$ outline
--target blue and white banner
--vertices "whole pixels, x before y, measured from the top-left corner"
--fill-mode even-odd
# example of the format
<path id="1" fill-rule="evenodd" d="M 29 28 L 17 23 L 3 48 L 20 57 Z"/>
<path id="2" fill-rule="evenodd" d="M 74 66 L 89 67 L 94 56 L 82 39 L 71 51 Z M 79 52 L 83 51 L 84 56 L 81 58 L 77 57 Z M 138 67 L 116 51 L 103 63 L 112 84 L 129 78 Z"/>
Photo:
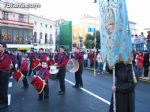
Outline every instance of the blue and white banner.
<path id="1" fill-rule="evenodd" d="M 117 61 L 128 61 L 130 55 L 132 51 L 131 35 L 129 25 L 127 10 L 125 0 L 99 0 L 100 18 L 100 25 L 101 45 L 101 52 L 102 58 L 103 60 L 108 62 L 109 66 L 114 66 Z"/>

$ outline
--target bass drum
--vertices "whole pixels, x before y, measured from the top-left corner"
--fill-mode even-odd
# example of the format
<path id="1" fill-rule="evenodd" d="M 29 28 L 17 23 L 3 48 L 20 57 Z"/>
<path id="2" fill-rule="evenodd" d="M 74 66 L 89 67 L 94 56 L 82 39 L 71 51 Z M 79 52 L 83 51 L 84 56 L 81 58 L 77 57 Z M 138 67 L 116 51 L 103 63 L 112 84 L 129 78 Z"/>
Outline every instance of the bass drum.
<path id="1" fill-rule="evenodd" d="M 69 59 L 68 63 L 67 64 L 66 68 L 69 72 L 74 73 L 78 71 L 79 67 L 79 62 L 75 59 Z"/>

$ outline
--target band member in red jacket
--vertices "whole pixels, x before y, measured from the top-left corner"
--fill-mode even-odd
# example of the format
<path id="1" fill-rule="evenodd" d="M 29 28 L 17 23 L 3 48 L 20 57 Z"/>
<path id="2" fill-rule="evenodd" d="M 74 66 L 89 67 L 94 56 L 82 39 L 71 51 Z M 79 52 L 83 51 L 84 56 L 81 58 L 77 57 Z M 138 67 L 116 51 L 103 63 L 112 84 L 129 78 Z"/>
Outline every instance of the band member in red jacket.
<path id="1" fill-rule="evenodd" d="M 41 77 L 44 81 L 45 84 L 46 82 L 46 84 L 41 94 L 39 94 L 38 100 L 48 99 L 49 97 L 49 90 L 48 79 L 50 74 L 49 71 L 46 59 L 45 61 L 43 60 L 42 64 L 42 68 L 38 71 L 37 76 Z"/>
<path id="2" fill-rule="evenodd" d="M 7 108 L 8 104 L 8 92 L 7 94 L 8 88 L 9 77 L 10 73 L 11 63 L 10 55 L 5 53 L 6 44 L 2 43 L 0 43 L 0 109 L 5 108 Z"/>
<path id="3" fill-rule="evenodd" d="M 76 88 L 83 87 L 82 75 L 83 71 L 83 67 L 84 61 L 83 54 L 81 53 L 79 48 L 77 47 L 76 47 L 74 55 L 76 57 L 74 57 L 77 61 L 78 59 L 79 64 L 79 68 L 77 72 L 75 72 L 75 80 L 76 82 L 74 86 L 72 87 Z"/>
<path id="4" fill-rule="evenodd" d="M 18 71 L 19 71 L 24 75 L 24 79 L 22 80 L 23 82 L 23 86 L 24 88 L 28 88 L 29 85 L 26 77 L 28 72 L 28 64 L 27 60 L 25 56 L 22 56 L 22 61 L 21 59 L 22 63 L 21 66 L 20 66 Z"/>
<path id="5" fill-rule="evenodd" d="M 38 58 L 41 62 L 45 61 L 45 58 L 47 61 L 48 56 L 44 53 L 44 49 L 42 48 L 40 48 L 38 54 Z"/>
<path id="6" fill-rule="evenodd" d="M 64 48 L 62 45 L 60 48 L 60 52 L 58 58 L 58 62 L 57 63 L 58 65 L 57 66 L 59 67 L 59 71 L 58 75 L 60 86 L 60 92 L 59 90 L 58 95 L 64 95 L 65 93 L 65 81 L 66 67 L 68 60 L 68 59 L 65 53 L 64 52 Z"/>

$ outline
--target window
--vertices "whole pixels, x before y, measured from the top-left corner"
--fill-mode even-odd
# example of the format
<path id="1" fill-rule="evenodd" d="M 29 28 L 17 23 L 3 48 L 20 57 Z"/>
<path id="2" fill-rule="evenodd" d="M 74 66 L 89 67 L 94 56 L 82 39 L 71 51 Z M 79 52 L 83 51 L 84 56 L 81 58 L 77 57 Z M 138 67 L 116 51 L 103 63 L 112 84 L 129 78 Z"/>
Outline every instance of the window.
<path id="1" fill-rule="evenodd" d="M 45 43 L 48 43 L 47 34 L 45 34 Z"/>
<path id="2" fill-rule="evenodd" d="M 34 24 L 36 25 L 37 24 L 35 20 Z"/>
<path id="3" fill-rule="evenodd" d="M 50 28 L 52 28 L 52 25 L 50 25 Z"/>
<path id="4" fill-rule="evenodd" d="M 52 34 L 50 34 L 50 38 L 52 38 Z"/>
<path id="5" fill-rule="evenodd" d="M 34 43 L 37 43 L 37 32 L 34 32 Z"/>
<path id="6" fill-rule="evenodd" d="M 25 20 L 24 15 L 19 15 L 19 21 L 24 22 Z"/>
<path id="7" fill-rule="evenodd" d="M 42 31 L 40 34 L 40 39 L 42 39 Z"/>
<path id="8" fill-rule="evenodd" d="M 52 46 L 53 43 L 52 34 L 50 34 L 50 42 L 49 42 Z"/>
<path id="9" fill-rule="evenodd" d="M 8 20 L 8 12 L 7 11 L 3 11 L 2 14 L 2 19 L 7 20 Z"/>
<path id="10" fill-rule="evenodd" d="M 47 24 L 45 26 L 47 29 Z"/>
<path id="11" fill-rule="evenodd" d="M 42 23 L 40 23 L 41 25 L 42 28 Z"/>

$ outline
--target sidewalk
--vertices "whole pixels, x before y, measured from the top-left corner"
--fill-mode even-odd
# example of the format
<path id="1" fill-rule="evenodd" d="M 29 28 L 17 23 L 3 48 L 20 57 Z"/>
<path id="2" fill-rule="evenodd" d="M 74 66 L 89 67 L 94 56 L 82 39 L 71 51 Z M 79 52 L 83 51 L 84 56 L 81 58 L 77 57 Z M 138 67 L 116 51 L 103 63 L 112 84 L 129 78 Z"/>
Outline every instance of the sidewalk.
<path id="1" fill-rule="evenodd" d="M 141 77 L 140 80 L 141 81 L 145 82 L 149 82 L 150 84 L 150 78 L 148 77 L 149 78 L 145 77 Z M 88 67 L 84 68 L 84 69 L 94 71 L 94 68 L 86 68 Z M 108 72 L 104 70 L 104 72 L 105 74 L 109 74 Z M 112 74 L 110 74 L 110 75 L 111 75 Z"/>

